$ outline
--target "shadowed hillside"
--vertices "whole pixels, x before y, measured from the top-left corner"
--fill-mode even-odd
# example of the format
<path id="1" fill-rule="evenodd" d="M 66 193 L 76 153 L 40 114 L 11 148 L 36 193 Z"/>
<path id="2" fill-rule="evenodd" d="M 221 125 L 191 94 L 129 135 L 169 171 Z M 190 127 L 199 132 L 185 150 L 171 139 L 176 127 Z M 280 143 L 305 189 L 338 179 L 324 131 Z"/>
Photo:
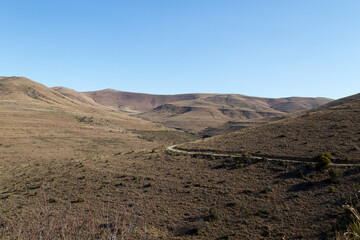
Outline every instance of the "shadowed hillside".
<path id="1" fill-rule="evenodd" d="M 303 98 L 299 97 L 283 98 L 265 98 L 253 97 L 236 94 L 190 94 L 168 95 L 160 95 L 137 93 L 125 92 L 109 89 L 98 91 L 80 93 L 73 90 L 60 87 L 52 88 L 69 98 L 93 105 L 97 104 L 132 115 L 136 114 L 141 118 L 154 122 L 163 124 L 169 127 L 183 130 L 194 133 L 204 132 L 199 135 L 206 135 L 207 128 L 216 128 L 218 129 L 208 131 L 210 135 L 229 131 L 226 123 L 231 122 L 238 122 L 241 127 L 246 127 L 250 126 L 245 122 L 254 121 L 251 125 L 258 125 L 270 121 L 269 117 L 276 117 L 283 116 L 289 113 L 306 110 L 328 103 L 332 99 L 322 98 Z"/>
<path id="2" fill-rule="evenodd" d="M 189 155 L 171 152 L 165 147 L 194 139 L 192 135 L 180 131 L 172 130 L 100 105 L 69 89 L 57 88 L 62 94 L 25 78 L 0 78 L 0 239 L 9 239 L 155 239 L 321 239 L 332 235 L 339 218 L 344 211 L 342 207 L 344 200 L 352 197 L 359 182 L 359 168 L 355 166 L 317 171 L 310 164 L 295 164 L 246 158 L 219 157 L 196 154 Z M 214 138 L 223 142 L 209 141 L 209 147 L 231 148 L 249 142 L 261 146 L 282 140 L 292 140 L 292 131 L 296 131 L 298 140 L 303 142 L 301 130 L 313 127 L 312 138 L 316 142 L 320 142 L 316 134 L 321 134 L 324 121 L 337 121 L 332 125 L 339 135 L 334 135 L 335 139 L 345 133 L 344 144 L 354 144 L 359 137 L 356 123 L 359 102 L 355 101 L 344 105 L 257 128 L 252 128 L 239 133 L 257 133 L 244 136 L 228 135 L 224 138 Z M 281 111 L 268 108 L 264 102 L 249 103 L 217 96 L 212 98 L 193 101 L 188 107 L 175 104 L 167 104 L 166 115 L 170 112 L 179 116 L 204 111 L 204 117 L 197 122 L 209 120 L 209 108 L 215 104 L 228 106 L 227 115 L 220 111 L 216 117 L 234 115 L 244 117 L 259 113 L 258 121 L 264 121 L 260 113 L 267 115 Z M 312 122 L 298 128 L 294 125 L 297 118 Z M 322 136 L 321 143 L 330 142 L 332 136 Z M 250 113 L 241 115 L 232 108 L 239 108 Z M 287 149 L 274 144 L 271 149 Z M 247 123 L 251 125 L 255 120 L 248 119 Z M 265 126 L 276 126 L 268 131 Z M 330 115 L 325 111 L 335 111 Z M 269 134 L 275 136 L 269 140 Z"/>
<path id="3" fill-rule="evenodd" d="M 315 108 L 311 111 L 315 111 L 328 108 L 331 107 L 333 107 L 348 103 L 352 102 L 352 101 L 360 99 L 360 93 L 359 93 L 357 94 L 356 94 L 346 97 L 335 100 L 320 106 L 317 108 Z"/>
<path id="4" fill-rule="evenodd" d="M 339 161 L 360 161 L 360 103 L 359 94 L 349 99 L 353 100 L 340 105 L 326 108 L 304 114 L 295 118 L 291 118 L 271 123 L 258 127 L 251 128 L 222 136 L 218 136 L 194 143 L 182 145 L 182 148 L 188 149 L 201 150 L 239 152 L 249 152 L 261 156 L 273 156 L 277 157 L 307 159 L 312 158 L 324 152 L 329 152 Z"/>
<path id="5" fill-rule="evenodd" d="M 229 130 L 227 122 L 238 122 L 240 127 L 246 127 L 254 125 L 258 125 L 271 120 L 270 117 L 278 117 L 298 111 L 306 110 L 329 102 L 331 99 L 321 98 L 284 98 L 276 99 L 252 97 L 240 95 L 219 95 L 198 98 L 193 100 L 180 101 L 169 104 L 162 105 L 148 112 L 139 115 L 140 117 L 154 122 L 158 122 L 170 127 L 192 132 L 198 132 L 202 131 L 202 135 L 210 135 L 217 133 L 223 133 Z M 206 134 L 206 128 L 215 128 L 219 127 L 218 129 Z"/>

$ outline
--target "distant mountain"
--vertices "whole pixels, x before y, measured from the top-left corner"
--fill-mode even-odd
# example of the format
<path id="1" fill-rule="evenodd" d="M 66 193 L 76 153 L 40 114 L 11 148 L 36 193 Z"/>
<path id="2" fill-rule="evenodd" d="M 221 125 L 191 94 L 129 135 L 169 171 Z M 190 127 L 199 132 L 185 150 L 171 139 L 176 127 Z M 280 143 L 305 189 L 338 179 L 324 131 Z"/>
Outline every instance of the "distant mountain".
<path id="1" fill-rule="evenodd" d="M 226 132 L 233 128 L 232 126 L 245 127 L 257 125 L 274 120 L 274 118 L 284 116 L 287 114 L 310 109 L 331 102 L 333 99 L 323 98 L 303 98 L 299 97 L 279 98 L 266 98 L 254 97 L 237 94 L 207 94 L 202 93 L 170 95 L 161 95 L 125 92 L 109 89 L 98 91 L 80 93 L 73 90 L 61 87 L 52 88 L 70 99 L 91 105 L 100 105 L 129 114 L 137 116 L 146 120 L 162 124 L 169 127 L 183 130 L 194 133 L 200 133 L 200 135 L 212 135 Z M 227 123 L 236 123 L 231 126 Z M 213 132 L 212 128 L 217 128 Z"/>
<path id="2" fill-rule="evenodd" d="M 251 97 L 242 95 L 230 94 L 217 94 L 190 100 L 180 101 L 162 105 L 152 110 L 139 115 L 140 117 L 154 122 L 158 122 L 170 127 L 177 128 L 192 132 L 198 132 L 203 131 L 207 128 L 219 127 L 230 122 L 247 122 L 255 121 L 258 123 L 269 121 L 269 117 L 276 117 L 283 116 L 289 113 L 305 110 L 322 105 L 331 101 L 331 99 L 323 98 L 298 98 L 300 97 L 274 99 L 268 98 Z M 223 127 L 222 130 L 228 130 Z M 260 121 L 261 118 L 265 121 Z M 248 126 L 248 124 L 241 126 Z"/>
<path id="3" fill-rule="evenodd" d="M 168 95 L 160 95 L 137 93 L 119 91 L 111 89 L 105 89 L 105 90 L 86 92 L 82 93 L 86 96 L 92 99 L 97 103 L 106 106 L 111 107 L 118 110 L 132 114 L 145 112 L 164 104 L 185 100 L 196 99 L 203 96 L 207 96 L 207 94 L 190 94 Z"/>
<path id="4" fill-rule="evenodd" d="M 332 153 L 338 161 L 360 161 L 360 93 L 350 97 L 335 101 L 325 106 L 303 114 L 297 117 L 281 120 L 256 127 L 246 129 L 220 136 L 217 136 L 193 143 L 183 145 L 182 148 L 196 150 L 236 152 L 247 152 L 261 156 L 268 156 L 284 158 L 310 159 L 324 152 Z"/>
<path id="5" fill-rule="evenodd" d="M 50 89 L 43 85 L 22 77 L 0 77 L 0 143 L 1 155 L 0 164 L 14 158 L 17 162 L 34 160 L 38 161 L 52 159 L 60 155 L 62 159 L 67 158 L 86 156 L 93 154 L 111 154 L 130 149 L 134 150 L 143 147 L 154 147 L 158 145 L 142 138 L 133 130 L 142 131 L 160 131 L 169 129 L 145 120 L 130 116 L 121 112 L 109 109 L 94 102 L 90 99 L 75 91 L 63 88 Z"/>

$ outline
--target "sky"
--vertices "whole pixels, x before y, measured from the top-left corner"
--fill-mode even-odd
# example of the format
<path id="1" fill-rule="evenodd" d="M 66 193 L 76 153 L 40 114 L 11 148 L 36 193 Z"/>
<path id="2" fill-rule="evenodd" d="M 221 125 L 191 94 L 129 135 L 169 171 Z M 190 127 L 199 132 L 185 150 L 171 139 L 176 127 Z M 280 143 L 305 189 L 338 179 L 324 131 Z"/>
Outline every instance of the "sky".
<path id="1" fill-rule="evenodd" d="M 0 0 L 0 76 L 24 76 L 49 87 L 62 86 L 81 91 L 89 91 L 110 88 L 124 91 L 160 94 L 203 93 L 234 93 L 265 97 L 287 97 L 294 96 L 340 98 L 360 92 L 360 0 L 173 0 L 10 0 Z"/>

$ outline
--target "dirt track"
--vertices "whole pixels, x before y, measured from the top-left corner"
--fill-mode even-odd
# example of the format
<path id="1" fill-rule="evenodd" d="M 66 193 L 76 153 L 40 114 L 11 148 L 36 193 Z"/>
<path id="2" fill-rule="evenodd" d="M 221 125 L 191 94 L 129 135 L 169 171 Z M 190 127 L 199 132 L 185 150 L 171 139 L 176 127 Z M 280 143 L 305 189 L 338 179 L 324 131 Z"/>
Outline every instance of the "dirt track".
<path id="1" fill-rule="evenodd" d="M 167 150 L 179 153 L 194 155 L 194 154 L 198 154 L 217 157 L 241 157 L 242 155 L 241 153 L 235 154 L 237 153 L 231 153 L 233 154 L 227 153 L 217 153 L 198 151 L 189 151 L 181 149 L 175 149 L 179 146 L 177 145 L 174 145 L 167 147 Z M 306 161 L 296 160 L 284 159 L 270 158 L 266 158 L 266 160 L 271 161 L 287 162 L 292 163 L 300 163 L 307 164 L 312 163 L 316 164 L 318 162 L 312 161 Z M 329 165 L 339 167 L 344 167 L 359 166 L 360 164 L 358 163 L 351 163 L 353 164 L 347 163 L 342 164 L 340 163 L 332 163 Z M 263 157 L 262 157 L 251 155 L 251 158 L 256 159 L 263 159 Z"/>

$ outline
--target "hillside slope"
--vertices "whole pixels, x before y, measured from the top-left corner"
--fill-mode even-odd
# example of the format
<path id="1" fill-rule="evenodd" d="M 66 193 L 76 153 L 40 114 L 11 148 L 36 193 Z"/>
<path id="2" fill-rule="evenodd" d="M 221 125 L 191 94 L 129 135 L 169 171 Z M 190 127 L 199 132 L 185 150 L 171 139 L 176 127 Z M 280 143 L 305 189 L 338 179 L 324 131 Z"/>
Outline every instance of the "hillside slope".
<path id="1" fill-rule="evenodd" d="M 168 95 L 160 95 L 137 93 L 119 91 L 111 89 L 107 89 L 103 90 L 90 92 L 84 92 L 83 94 L 88 97 L 92 99 L 99 104 L 105 106 L 109 106 L 115 109 L 129 113 L 139 113 L 143 112 L 148 111 L 159 106 L 163 104 L 179 101 L 192 99 L 196 99 L 202 96 L 207 96 L 207 94 L 190 94 Z"/>
<path id="2" fill-rule="evenodd" d="M 194 133 L 199 133 L 209 128 L 220 128 L 209 132 L 224 132 L 228 131 L 226 122 L 239 122 L 241 127 L 246 127 L 250 124 L 242 123 L 243 122 L 255 121 L 249 125 L 256 125 L 269 121 L 268 117 L 283 116 L 286 114 L 309 109 L 328 103 L 332 99 L 322 98 L 303 98 L 299 97 L 281 98 L 266 98 L 254 97 L 237 94 L 196 94 L 160 95 L 126 92 L 109 89 L 98 91 L 86 92 L 80 93 L 70 89 L 59 87 L 53 89 L 66 96 L 72 99 L 93 105 L 97 104 L 132 115 L 136 115 L 146 120 L 163 124 L 169 127 L 183 130 Z"/>
<path id="3" fill-rule="evenodd" d="M 189 144 L 185 144 L 180 147 L 185 149 L 236 152 L 247 152 L 261 156 L 269 156 L 285 158 L 290 158 L 307 159 L 312 158 L 324 152 L 332 153 L 338 161 L 360 161 L 360 98 L 355 100 L 334 107 L 330 107 L 312 112 L 306 113 L 298 117 L 278 121 L 261 126 L 247 129 L 233 133 L 215 137 Z"/>
<path id="4" fill-rule="evenodd" d="M 51 89 L 56 91 L 69 98 L 73 100 L 94 106 L 102 106 L 98 104 L 94 101 L 94 100 L 88 97 L 84 94 L 80 92 L 75 91 L 75 90 L 64 87 L 53 87 Z"/>
<path id="5" fill-rule="evenodd" d="M 207 128 L 212 128 L 224 125 L 222 130 L 226 131 L 226 123 L 231 122 L 242 122 L 244 127 L 248 126 L 249 121 L 258 124 L 268 121 L 268 117 L 277 117 L 298 111 L 306 110 L 329 102 L 331 99 L 321 98 L 282 98 L 278 99 L 251 97 L 240 95 L 219 94 L 214 96 L 203 97 L 192 100 L 180 101 L 169 104 L 162 105 L 148 112 L 138 115 L 142 118 L 155 122 L 161 123 L 169 127 L 178 128 L 186 131 L 195 132 L 203 131 Z M 258 121 L 262 119 L 265 121 Z"/>
<path id="6" fill-rule="evenodd" d="M 0 144 L 1 162 L 6 162 L 15 159 L 19 161 L 27 161 L 86 156 L 93 154 L 105 154 L 117 153 L 122 151 L 147 147 L 154 147 L 160 144 L 144 140 L 136 131 L 163 131 L 168 129 L 157 124 L 132 117 L 120 112 L 107 109 L 88 102 L 84 103 L 67 97 L 45 86 L 22 77 L 0 77 Z"/>

